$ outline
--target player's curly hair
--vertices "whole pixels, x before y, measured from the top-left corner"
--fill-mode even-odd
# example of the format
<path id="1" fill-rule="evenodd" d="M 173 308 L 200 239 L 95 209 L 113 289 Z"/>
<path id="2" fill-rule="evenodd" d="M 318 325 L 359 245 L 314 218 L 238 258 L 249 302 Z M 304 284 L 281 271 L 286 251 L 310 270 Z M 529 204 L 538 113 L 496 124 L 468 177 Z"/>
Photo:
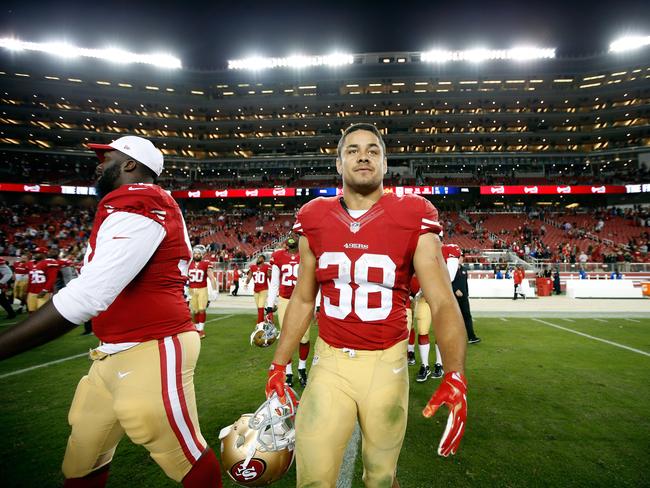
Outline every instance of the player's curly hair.
<path id="1" fill-rule="evenodd" d="M 365 130 L 371 132 L 376 135 L 379 140 L 384 156 L 386 153 L 386 147 L 381 133 L 375 125 L 367 123 L 357 123 L 351 125 L 346 129 L 344 131 L 338 143 L 337 150 L 337 157 L 341 159 L 341 154 L 345 139 L 349 134 L 359 130 Z"/>

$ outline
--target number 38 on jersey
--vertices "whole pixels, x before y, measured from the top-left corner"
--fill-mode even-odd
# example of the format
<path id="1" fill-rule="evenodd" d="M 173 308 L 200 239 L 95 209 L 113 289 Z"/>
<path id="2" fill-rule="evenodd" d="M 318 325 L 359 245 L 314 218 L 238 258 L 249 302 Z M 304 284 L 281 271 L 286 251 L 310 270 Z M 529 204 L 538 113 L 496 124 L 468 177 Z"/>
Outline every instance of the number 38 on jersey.
<path id="1" fill-rule="evenodd" d="M 324 270 L 332 266 L 338 271 L 333 279 L 334 286 L 338 291 L 338 300 L 329 293 L 323 291 L 323 307 L 325 314 L 333 318 L 343 320 L 353 311 L 362 321 L 375 321 L 387 319 L 391 311 L 393 300 L 393 288 L 395 281 L 396 264 L 388 255 L 380 254 L 364 253 L 353 261 L 343 252 L 323 252 L 318 261 L 319 270 Z M 369 281 L 371 273 L 375 276 L 381 276 L 381 281 Z M 379 300 L 373 300 L 371 305 L 370 297 L 372 293 L 379 294 Z M 337 301 L 339 305 L 333 304 Z"/>

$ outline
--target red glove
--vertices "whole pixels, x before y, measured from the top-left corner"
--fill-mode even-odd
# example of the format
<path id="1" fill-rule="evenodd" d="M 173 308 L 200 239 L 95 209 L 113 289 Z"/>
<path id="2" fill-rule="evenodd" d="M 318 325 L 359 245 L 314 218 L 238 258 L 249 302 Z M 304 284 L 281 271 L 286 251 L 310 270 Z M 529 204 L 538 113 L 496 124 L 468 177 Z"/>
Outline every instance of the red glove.
<path id="1" fill-rule="evenodd" d="M 467 415 L 467 404 L 466 395 L 467 387 L 465 378 L 461 373 L 455 372 L 449 372 L 445 374 L 442 382 L 429 401 L 423 411 L 423 416 L 428 418 L 432 417 L 443 404 L 447 406 L 450 412 L 445 430 L 438 448 L 438 454 L 445 457 L 455 454 L 458 448 L 464 433 Z"/>
<path id="2" fill-rule="evenodd" d="M 273 323 L 273 308 L 271 307 L 266 307 L 265 310 L 265 320 L 269 322 Z"/>
<path id="3" fill-rule="evenodd" d="M 265 390 L 267 399 L 275 392 L 281 401 L 285 401 L 285 383 L 286 379 L 285 368 L 287 366 L 272 363 L 268 371 L 268 378 Z"/>
<path id="4" fill-rule="evenodd" d="M 265 390 L 267 399 L 270 398 L 273 393 L 277 393 L 280 402 L 286 405 L 289 403 L 285 395 L 287 391 L 295 409 L 299 404 L 298 399 L 294 391 L 285 384 L 286 378 L 285 370 L 286 366 L 272 363 L 268 372 L 268 378 Z"/>

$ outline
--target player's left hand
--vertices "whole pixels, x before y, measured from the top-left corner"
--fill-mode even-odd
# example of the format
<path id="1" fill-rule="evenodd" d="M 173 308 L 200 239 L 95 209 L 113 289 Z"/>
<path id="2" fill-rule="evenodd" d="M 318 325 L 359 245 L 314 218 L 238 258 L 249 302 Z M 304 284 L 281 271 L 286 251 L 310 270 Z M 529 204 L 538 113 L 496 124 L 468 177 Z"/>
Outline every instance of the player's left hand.
<path id="1" fill-rule="evenodd" d="M 447 406 L 450 411 L 446 427 L 438 448 L 438 454 L 444 457 L 455 454 L 458 448 L 464 433 L 467 415 L 467 402 L 466 398 L 467 384 L 465 377 L 461 373 L 455 372 L 449 372 L 445 374 L 442 382 L 429 401 L 423 411 L 423 416 L 428 418 L 432 417 L 443 404 Z"/>
<path id="2" fill-rule="evenodd" d="M 272 363 L 268 371 L 268 378 L 265 390 L 267 399 L 271 396 L 274 391 L 278 396 L 281 401 L 285 401 L 284 397 L 285 395 L 284 391 L 286 378 L 285 370 L 286 366 Z"/>

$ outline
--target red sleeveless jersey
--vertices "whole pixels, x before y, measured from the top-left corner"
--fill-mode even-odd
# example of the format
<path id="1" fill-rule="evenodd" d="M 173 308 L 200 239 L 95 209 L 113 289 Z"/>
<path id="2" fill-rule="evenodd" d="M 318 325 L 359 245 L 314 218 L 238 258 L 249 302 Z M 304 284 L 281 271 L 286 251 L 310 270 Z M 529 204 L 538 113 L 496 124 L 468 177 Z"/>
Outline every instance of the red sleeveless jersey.
<path id="1" fill-rule="evenodd" d="M 286 299 L 290 298 L 295 287 L 298 275 L 298 271 L 300 260 L 299 252 L 291 253 L 285 249 L 278 249 L 272 255 L 270 261 L 271 266 L 277 266 L 280 272 L 279 293 L 278 291 L 279 296 Z"/>
<path id="2" fill-rule="evenodd" d="M 319 335 L 329 344 L 335 347 L 368 350 L 386 349 L 407 337 L 406 305 L 413 273 L 413 257 L 420 235 L 430 232 L 439 233 L 438 212 L 430 202 L 416 194 L 402 197 L 389 193 L 384 195 L 360 218 L 351 217 L 338 197 L 316 199 L 302 206 L 293 230 L 307 237 L 309 245 L 317 260 L 316 278 L 321 288 Z"/>
<path id="3" fill-rule="evenodd" d="M 268 290 L 268 279 L 270 267 L 268 263 L 264 263 L 260 265 L 254 264 L 250 266 L 250 270 L 252 274 L 252 280 L 254 284 L 254 292 L 256 293 L 260 292 L 264 290 Z"/>
<path id="4" fill-rule="evenodd" d="M 189 278 L 189 288 L 207 288 L 208 269 L 210 268 L 210 262 L 206 260 L 202 260 L 198 262 L 192 260 L 189 266 L 188 276 Z"/>

